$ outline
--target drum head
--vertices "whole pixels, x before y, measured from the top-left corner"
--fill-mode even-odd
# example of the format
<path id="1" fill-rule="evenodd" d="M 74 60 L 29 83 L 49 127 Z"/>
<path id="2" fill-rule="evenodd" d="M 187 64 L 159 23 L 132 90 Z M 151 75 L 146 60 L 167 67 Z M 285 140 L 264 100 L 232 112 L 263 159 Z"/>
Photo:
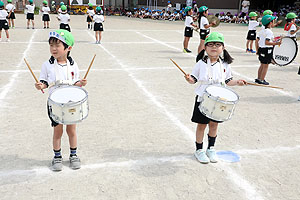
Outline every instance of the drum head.
<path id="1" fill-rule="evenodd" d="M 298 48 L 296 41 L 293 39 L 288 37 L 284 37 L 283 39 L 282 37 L 282 42 L 280 46 L 276 45 L 274 48 L 273 53 L 273 58 L 276 64 L 283 66 L 290 64 L 295 58 L 297 54 Z"/>
<path id="2" fill-rule="evenodd" d="M 72 86 L 67 86 L 65 87 L 59 87 L 54 90 L 53 91 L 50 96 L 49 98 L 53 101 L 57 103 L 67 103 L 71 101 L 72 102 L 79 102 L 83 100 L 87 95 L 84 89 L 78 87 Z"/>
<path id="3" fill-rule="evenodd" d="M 237 94 L 233 91 L 224 87 L 218 86 L 208 86 L 206 89 L 206 91 L 210 94 L 215 97 L 220 97 L 220 98 L 225 100 L 227 101 L 231 101 L 233 102 L 238 100 L 239 98 Z"/>

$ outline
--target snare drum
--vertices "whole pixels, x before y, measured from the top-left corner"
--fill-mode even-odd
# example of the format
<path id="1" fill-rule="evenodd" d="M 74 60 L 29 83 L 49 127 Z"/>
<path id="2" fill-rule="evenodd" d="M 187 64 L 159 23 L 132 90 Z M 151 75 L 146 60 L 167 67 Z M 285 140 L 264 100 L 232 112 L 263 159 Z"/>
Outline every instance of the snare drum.
<path id="1" fill-rule="evenodd" d="M 239 97 L 233 90 L 220 86 L 211 85 L 206 88 L 204 92 L 203 99 L 200 104 L 199 107 L 201 113 L 207 117 L 216 121 L 225 121 L 229 120 L 232 116 L 236 105 L 239 99 Z"/>
<path id="2" fill-rule="evenodd" d="M 87 118 L 89 110 L 88 99 L 88 94 L 86 90 L 82 88 L 77 86 L 62 85 L 56 87 L 51 93 L 48 99 L 48 104 L 50 112 L 50 117 L 56 122 L 60 124 L 65 124 L 65 125 L 78 123 Z"/>
<path id="3" fill-rule="evenodd" d="M 289 64 L 294 60 L 296 56 L 298 51 L 298 47 L 296 41 L 293 39 L 288 37 L 284 37 L 283 39 L 282 37 L 282 42 L 280 46 L 278 45 L 274 46 L 273 53 L 273 58 L 274 62 L 280 66 L 284 66 Z"/>

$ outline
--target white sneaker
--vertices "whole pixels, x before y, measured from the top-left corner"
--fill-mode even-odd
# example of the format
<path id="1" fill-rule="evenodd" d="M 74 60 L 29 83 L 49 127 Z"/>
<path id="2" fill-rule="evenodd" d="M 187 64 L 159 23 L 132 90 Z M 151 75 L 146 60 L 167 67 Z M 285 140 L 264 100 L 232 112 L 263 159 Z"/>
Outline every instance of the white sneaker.
<path id="1" fill-rule="evenodd" d="M 69 157 L 70 163 L 70 168 L 74 170 L 82 168 L 81 167 L 81 163 L 79 158 L 76 154 L 76 156 L 73 156 Z"/>
<path id="2" fill-rule="evenodd" d="M 210 162 L 214 163 L 218 162 L 218 158 L 216 153 L 216 149 L 215 151 L 214 147 L 209 147 L 211 148 L 206 150 L 206 154 L 210 161 Z"/>
<path id="3" fill-rule="evenodd" d="M 54 171 L 61 171 L 63 166 L 62 164 L 62 160 L 64 159 L 60 158 L 53 158 L 51 165 L 51 169 Z"/>
<path id="4" fill-rule="evenodd" d="M 200 163 L 206 164 L 210 162 L 210 161 L 206 154 L 205 150 L 201 149 L 198 149 L 194 154 L 197 159 Z"/>
<path id="5" fill-rule="evenodd" d="M 0 42 L 2 42 L 2 38 L 0 38 Z"/>
<path id="6" fill-rule="evenodd" d="M 10 39 L 7 39 L 6 42 L 10 42 Z"/>

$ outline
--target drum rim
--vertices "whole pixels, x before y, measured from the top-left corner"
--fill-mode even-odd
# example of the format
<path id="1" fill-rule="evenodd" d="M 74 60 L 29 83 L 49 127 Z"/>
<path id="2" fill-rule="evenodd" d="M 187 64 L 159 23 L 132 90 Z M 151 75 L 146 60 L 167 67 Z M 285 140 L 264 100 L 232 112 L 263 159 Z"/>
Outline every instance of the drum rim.
<path id="1" fill-rule="evenodd" d="M 48 101 L 54 102 L 56 104 L 62 105 L 63 108 L 64 106 L 65 105 L 75 105 L 79 103 L 80 102 L 85 102 L 88 97 L 88 92 L 83 88 L 78 86 L 72 85 L 61 85 L 57 86 L 53 89 L 48 98 Z M 51 97 L 55 90 L 57 90 L 59 88 L 65 88 L 67 87 L 71 87 L 79 89 L 85 92 L 86 96 L 81 100 L 77 102 L 65 103 L 58 103 L 51 99 Z"/>
<path id="2" fill-rule="evenodd" d="M 298 53 L 298 46 L 297 42 L 293 39 L 289 37 L 284 37 L 282 38 L 287 38 L 292 40 L 296 45 L 296 52 L 293 58 L 289 63 L 285 64 L 278 64 L 274 58 L 274 50 L 276 46 L 273 47 L 273 53 L 272 58 L 276 64 L 280 66 L 284 66 L 288 65 L 293 62 L 296 57 Z"/>
<path id="3" fill-rule="evenodd" d="M 238 103 L 238 102 L 240 98 L 240 96 L 232 89 L 228 87 L 217 85 L 209 85 L 205 88 L 204 93 L 207 93 L 208 95 L 208 97 L 213 97 L 213 99 L 216 99 L 214 100 L 219 101 L 220 97 L 216 97 L 211 95 L 207 90 L 207 88 L 213 86 L 221 88 L 225 88 L 229 90 L 234 93 L 237 97 L 237 100 L 233 101 L 227 101 L 228 103 L 226 104 L 231 104 L 231 102 L 234 103 Z M 223 100 L 222 102 L 224 102 Z"/>

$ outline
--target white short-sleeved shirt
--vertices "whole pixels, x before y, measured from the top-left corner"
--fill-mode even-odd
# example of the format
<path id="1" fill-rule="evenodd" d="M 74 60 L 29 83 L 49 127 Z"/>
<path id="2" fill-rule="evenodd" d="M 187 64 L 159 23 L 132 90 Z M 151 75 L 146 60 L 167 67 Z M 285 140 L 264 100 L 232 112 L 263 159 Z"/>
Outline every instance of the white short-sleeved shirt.
<path id="1" fill-rule="evenodd" d="M 61 12 L 62 14 L 62 11 L 60 7 L 57 11 L 59 15 Z"/>
<path id="2" fill-rule="evenodd" d="M 34 13 L 35 5 L 34 4 L 32 5 L 27 5 L 26 6 L 25 5 L 26 9 L 28 9 L 27 13 L 32 13 L 33 14 Z"/>
<path id="3" fill-rule="evenodd" d="M 0 20 L 6 20 L 6 18 L 8 15 L 7 11 L 5 10 L 0 10 Z"/>
<path id="4" fill-rule="evenodd" d="M 191 75 L 195 77 L 200 84 L 195 90 L 196 95 L 200 97 L 202 97 L 205 90 L 208 85 L 221 85 L 222 77 L 222 73 L 224 73 L 223 78 L 224 76 L 224 81 L 232 79 L 232 74 L 231 70 L 230 65 L 222 61 L 222 67 L 220 62 L 212 63 L 211 66 L 208 65 L 206 60 L 204 59 L 199 60 L 195 65 L 192 71 Z"/>
<path id="5" fill-rule="evenodd" d="M 42 9 L 43 14 L 49 14 L 50 10 L 51 9 L 47 6 L 43 6 Z"/>
<path id="6" fill-rule="evenodd" d="M 209 28 L 206 28 L 203 26 L 208 25 L 209 25 L 209 23 L 208 19 L 204 16 L 202 16 L 201 19 L 200 29 L 205 30 L 209 30 Z"/>
<path id="7" fill-rule="evenodd" d="M 264 29 L 263 29 L 259 32 L 258 36 L 259 40 L 259 47 L 262 48 L 269 48 L 274 46 L 272 45 L 266 45 L 265 42 L 267 40 L 273 41 L 274 37 L 274 35 L 272 31 L 268 28 Z"/>
<path id="8" fill-rule="evenodd" d="M 9 12 L 12 10 L 13 13 L 15 9 L 15 6 L 12 4 L 10 3 L 6 5 L 6 9 L 8 13 Z"/>
<path id="9" fill-rule="evenodd" d="M 250 2 L 245 0 L 242 2 L 242 11 L 243 13 L 247 13 L 249 10 Z"/>
<path id="10" fill-rule="evenodd" d="M 186 16 L 185 22 L 185 26 L 188 27 L 192 27 L 191 23 L 192 25 L 193 23 L 193 18 L 190 16 Z"/>
<path id="11" fill-rule="evenodd" d="M 258 22 L 255 20 L 250 20 L 248 26 L 248 30 L 256 30 L 256 27 L 259 26 L 259 22 Z"/>
<path id="12" fill-rule="evenodd" d="M 95 11 L 93 9 L 91 10 L 88 9 L 86 13 L 90 16 L 91 16 L 91 17 L 95 15 Z"/>
<path id="13" fill-rule="evenodd" d="M 104 16 L 103 15 L 95 14 L 93 18 L 94 22 L 97 23 L 103 23 L 104 21 Z"/>
<path id="14" fill-rule="evenodd" d="M 296 24 L 292 24 L 292 26 L 290 28 L 287 32 L 287 36 L 290 37 L 296 37 L 296 33 L 292 34 L 291 35 L 291 31 L 296 31 L 297 29 L 295 25 Z"/>
<path id="15" fill-rule="evenodd" d="M 60 23 L 67 24 L 69 24 L 70 16 L 70 15 L 66 13 L 64 14 L 60 13 L 58 16 L 58 18 L 60 21 Z"/>
<path id="16" fill-rule="evenodd" d="M 77 63 L 76 64 L 75 60 L 73 65 L 69 65 L 69 73 L 68 74 L 67 65 L 61 65 L 57 64 L 56 66 L 57 66 L 58 77 L 61 77 L 61 80 L 68 80 L 67 76 L 71 77 L 72 83 L 73 84 L 80 80 L 79 77 L 79 71 Z M 56 78 L 55 61 L 52 65 L 49 61 L 47 61 L 43 63 L 39 79 L 41 81 L 46 81 L 48 84 L 50 86 L 52 85 L 57 81 Z M 50 94 L 54 88 L 52 87 L 50 87 L 49 92 Z M 69 63 L 69 59 L 67 62 Z"/>

